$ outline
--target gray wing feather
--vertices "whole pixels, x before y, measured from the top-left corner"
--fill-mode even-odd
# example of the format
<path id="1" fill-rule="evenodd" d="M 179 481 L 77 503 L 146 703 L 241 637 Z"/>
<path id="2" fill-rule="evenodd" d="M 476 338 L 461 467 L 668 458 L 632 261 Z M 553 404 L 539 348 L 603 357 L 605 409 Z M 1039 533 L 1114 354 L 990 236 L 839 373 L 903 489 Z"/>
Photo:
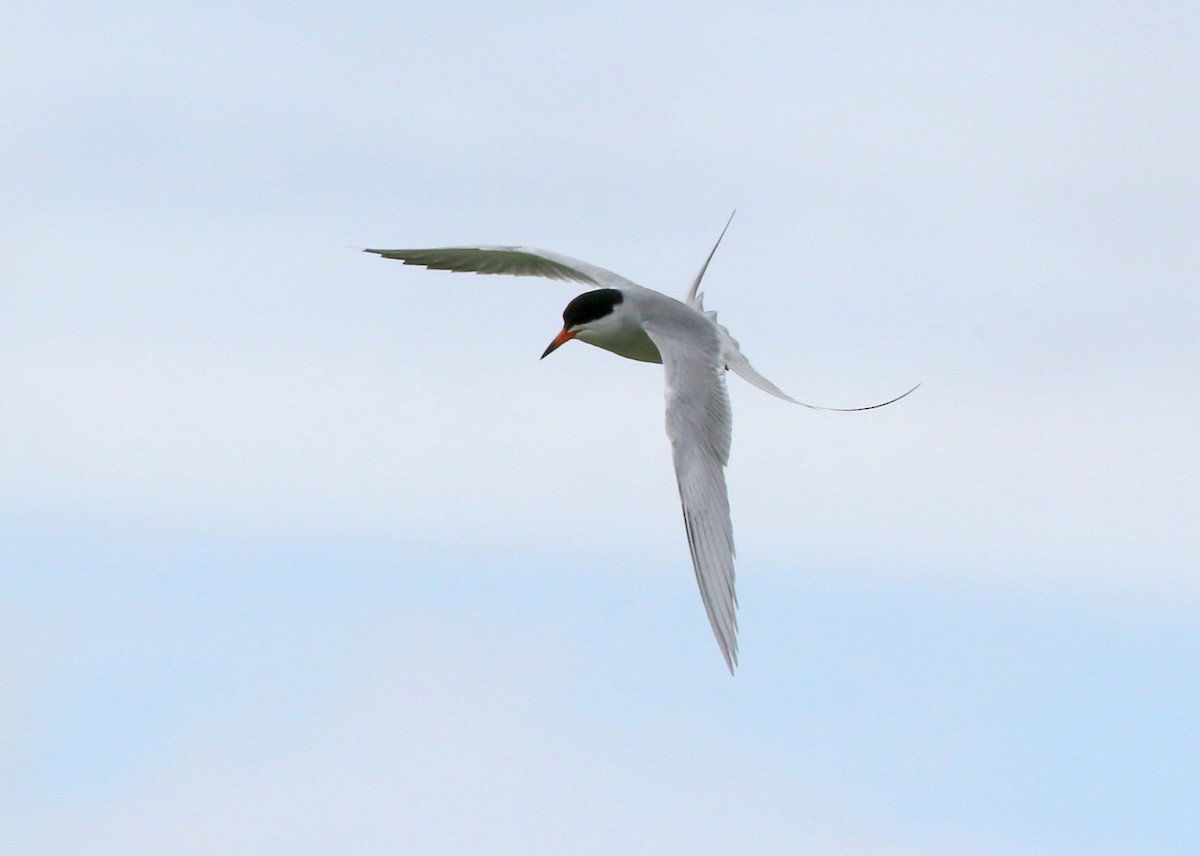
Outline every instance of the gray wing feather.
<path id="1" fill-rule="evenodd" d="M 737 632 L 733 534 L 724 471 L 729 455 L 732 426 L 731 406 L 725 384 L 725 368 L 720 359 L 720 341 L 713 326 L 696 314 L 693 319 L 645 320 L 645 330 L 662 354 L 666 380 L 666 428 L 671 445 L 690 552 L 697 580 L 710 624 L 731 673 L 737 665 Z"/>
<path id="2" fill-rule="evenodd" d="M 417 249 L 368 249 L 364 251 L 389 259 L 399 260 L 408 265 L 415 265 L 438 270 L 539 277 L 580 282 L 592 285 L 619 288 L 634 286 L 630 281 L 608 270 L 554 252 L 524 247 L 478 246 Z"/>

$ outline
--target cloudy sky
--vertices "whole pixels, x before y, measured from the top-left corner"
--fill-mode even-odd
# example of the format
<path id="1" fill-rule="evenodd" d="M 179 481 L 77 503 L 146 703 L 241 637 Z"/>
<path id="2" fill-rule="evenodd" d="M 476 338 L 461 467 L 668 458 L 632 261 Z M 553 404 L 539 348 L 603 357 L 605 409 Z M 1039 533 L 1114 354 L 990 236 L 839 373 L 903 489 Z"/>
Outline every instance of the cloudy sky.
<path id="1" fill-rule="evenodd" d="M 23 4 L 0 20 L 0 212 L 0 851 L 20 854 L 811 853 L 877 856 L 1181 853 L 1200 837 L 1200 535 L 1200 348 L 1200 9 L 1195 3 L 485 4 L 434 3 Z M 853 407 L 925 384 L 904 403 L 864 414 L 811 413 L 730 380 L 736 422 L 729 482 L 738 542 L 742 669 L 726 673 L 694 587 L 662 423 L 661 370 L 576 344 L 539 363 L 573 285 L 420 271 L 356 252 L 360 247 L 512 242 L 558 250 L 681 295 L 732 209 L 739 211 L 706 277 L 707 296 L 758 368 L 796 398 Z"/>

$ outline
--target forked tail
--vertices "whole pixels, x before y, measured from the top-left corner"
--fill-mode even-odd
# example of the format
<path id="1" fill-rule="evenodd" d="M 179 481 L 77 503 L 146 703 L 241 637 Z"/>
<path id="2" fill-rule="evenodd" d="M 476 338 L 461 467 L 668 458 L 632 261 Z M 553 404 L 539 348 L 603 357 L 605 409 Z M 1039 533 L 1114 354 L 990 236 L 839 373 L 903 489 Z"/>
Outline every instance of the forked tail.
<path id="1" fill-rule="evenodd" d="M 703 294 L 699 292 L 699 286 L 716 251 L 735 214 L 736 208 L 730 217 L 687 293 L 686 303 L 704 314 L 713 321 L 719 332 L 722 356 L 727 370 L 731 370 L 756 387 L 777 397 L 804 407 L 815 410 L 842 412 L 855 412 L 879 408 L 903 399 L 919 387 L 919 383 L 899 396 L 884 402 L 867 406 L 847 408 L 825 407 L 805 403 L 792 398 L 758 372 L 741 352 L 739 345 L 726 328 L 717 321 L 717 313 L 703 308 Z"/>

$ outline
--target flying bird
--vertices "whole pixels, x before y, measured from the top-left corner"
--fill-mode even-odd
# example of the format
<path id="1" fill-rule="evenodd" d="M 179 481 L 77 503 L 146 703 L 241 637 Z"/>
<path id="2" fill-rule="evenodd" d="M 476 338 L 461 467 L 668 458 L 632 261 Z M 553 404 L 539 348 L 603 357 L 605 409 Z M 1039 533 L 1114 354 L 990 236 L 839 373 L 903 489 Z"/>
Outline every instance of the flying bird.
<path id="1" fill-rule="evenodd" d="M 753 368 L 714 311 L 705 311 L 699 285 L 727 229 L 728 222 L 682 301 L 640 285 L 605 269 L 553 252 L 526 247 L 466 246 L 423 249 L 366 249 L 381 257 L 436 270 L 539 277 L 578 282 L 594 288 L 570 300 L 563 313 L 563 327 L 542 354 L 542 359 L 573 338 L 630 359 L 664 365 L 667 431 L 671 446 L 688 544 L 698 585 L 712 629 L 731 675 L 737 664 L 737 629 L 733 535 L 724 471 L 730 453 L 732 416 L 724 375 L 729 369 L 765 392 L 810 409 L 852 411 L 875 409 L 900 400 L 918 387 L 881 404 L 854 408 L 823 408 L 794 400 Z"/>

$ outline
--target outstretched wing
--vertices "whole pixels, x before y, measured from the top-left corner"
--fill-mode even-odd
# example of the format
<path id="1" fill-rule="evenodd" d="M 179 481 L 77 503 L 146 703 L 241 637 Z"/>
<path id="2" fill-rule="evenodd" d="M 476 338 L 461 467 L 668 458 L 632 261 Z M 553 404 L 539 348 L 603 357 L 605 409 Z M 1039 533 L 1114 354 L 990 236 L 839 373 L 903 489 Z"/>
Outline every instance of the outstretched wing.
<path id="1" fill-rule="evenodd" d="M 670 440 L 689 547 L 697 581 L 710 623 L 731 674 L 737 664 L 737 635 L 734 550 L 728 497 L 724 475 L 730 448 L 732 419 L 717 331 L 701 315 L 679 313 L 677 317 L 646 319 L 645 329 L 663 357 L 666 391 L 666 429 Z"/>
<path id="2" fill-rule="evenodd" d="M 405 264 L 421 266 L 431 269 L 484 274 L 501 274 L 519 276 L 534 276 L 552 279 L 576 281 L 601 287 L 620 288 L 636 287 L 634 283 L 608 270 L 554 252 L 524 247 L 479 246 L 420 249 L 365 249 L 384 258 L 400 260 Z"/>

